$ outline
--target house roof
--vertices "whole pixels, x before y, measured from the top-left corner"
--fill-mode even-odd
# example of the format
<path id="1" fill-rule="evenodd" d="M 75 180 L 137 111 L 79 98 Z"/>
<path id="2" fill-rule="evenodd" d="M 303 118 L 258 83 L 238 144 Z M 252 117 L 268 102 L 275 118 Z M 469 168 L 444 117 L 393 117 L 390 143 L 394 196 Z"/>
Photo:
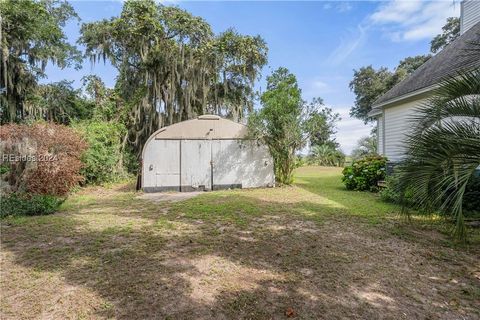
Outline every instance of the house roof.
<path id="1" fill-rule="evenodd" d="M 402 96 L 408 97 L 414 95 L 415 91 L 423 92 L 437 84 L 446 77 L 455 75 L 462 70 L 480 67 L 480 51 L 468 51 L 473 47 L 472 42 L 480 42 L 480 23 L 477 23 L 462 35 L 426 62 L 405 79 L 392 88 L 374 102 L 373 108 L 379 108 L 396 101 L 403 100 Z"/>

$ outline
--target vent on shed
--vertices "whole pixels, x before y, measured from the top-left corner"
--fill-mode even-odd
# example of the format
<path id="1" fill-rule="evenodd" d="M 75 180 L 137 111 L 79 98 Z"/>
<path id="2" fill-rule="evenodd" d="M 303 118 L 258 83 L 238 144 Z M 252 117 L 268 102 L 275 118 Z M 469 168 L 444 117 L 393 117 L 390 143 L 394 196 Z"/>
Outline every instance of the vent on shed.
<path id="1" fill-rule="evenodd" d="M 220 120 L 220 117 L 216 115 L 203 115 L 198 117 L 199 120 Z"/>

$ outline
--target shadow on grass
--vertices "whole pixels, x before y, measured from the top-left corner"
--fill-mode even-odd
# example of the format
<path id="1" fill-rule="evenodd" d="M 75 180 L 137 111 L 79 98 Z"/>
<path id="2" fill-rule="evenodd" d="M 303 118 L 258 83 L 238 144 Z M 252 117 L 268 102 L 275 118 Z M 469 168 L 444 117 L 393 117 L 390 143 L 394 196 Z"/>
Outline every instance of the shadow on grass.
<path id="1" fill-rule="evenodd" d="M 385 227 L 389 228 L 391 233 L 396 235 L 405 240 L 409 240 L 414 242 L 423 241 L 437 241 L 438 244 L 468 249 L 474 249 L 480 245 L 480 229 L 471 228 L 469 231 L 469 243 L 466 247 L 461 243 L 456 242 L 452 235 L 452 231 L 454 226 L 437 215 L 432 215 L 417 213 L 411 211 L 411 221 L 408 221 L 407 216 L 402 214 L 401 206 L 385 202 L 381 200 L 378 193 L 351 191 L 346 189 L 341 183 L 341 177 L 337 175 L 324 177 L 320 175 L 315 176 L 311 176 L 311 172 L 315 169 L 310 166 L 310 175 L 304 175 L 299 177 L 296 185 L 303 189 L 321 196 L 326 197 L 344 206 L 344 213 L 364 219 L 373 224 L 385 224 L 386 221 L 391 223 Z M 425 231 L 431 231 L 430 236 L 426 237 L 419 234 Z M 434 235 L 435 232 L 439 232 L 444 236 Z"/>
<path id="2" fill-rule="evenodd" d="M 380 240 L 364 227 L 337 214 L 353 211 L 350 203 L 339 197 L 331 199 L 315 198 L 307 194 L 292 202 L 287 202 L 284 195 L 299 191 L 293 188 L 211 193 L 179 203 L 156 203 L 139 200 L 129 193 L 103 198 L 86 198 L 67 206 L 62 214 L 46 217 L 34 217 L 15 223 L 2 224 L 2 248 L 14 254 L 9 268 L 22 266 L 40 273 L 60 272 L 66 284 L 88 288 L 103 298 L 102 304 L 92 309 L 91 317 L 134 319 L 169 318 L 180 319 L 259 319 L 284 318 L 286 309 L 291 307 L 299 318 L 387 318 L 396 319 L 400 316 L 415 318 L 447 314 L 455 315 L 475 314 L 474 301 L 457 292 L 459 287 L 444 283 L 433 288 L 427 276 L 460 277 L 469 289 L 477 283 L 472 274 L 458 274 L 458 268 L 433 262 L 430 248 L 416 248 L 415 252 L 406 244 L 388 236 Z M 459 305 L 446 311 L 442 305 L 445 295 L 456 298 Z M 314 184 L 313 180 L 300 186 L 311 193 L 322 192 L 307 185 Z M 467 270 L 474 261 L 458 255 Z M 430 298 L 428 303 L 421 299 L 418 290 Z M 418 272 L 422 277 L 412 278 L 410 272 Z"/>

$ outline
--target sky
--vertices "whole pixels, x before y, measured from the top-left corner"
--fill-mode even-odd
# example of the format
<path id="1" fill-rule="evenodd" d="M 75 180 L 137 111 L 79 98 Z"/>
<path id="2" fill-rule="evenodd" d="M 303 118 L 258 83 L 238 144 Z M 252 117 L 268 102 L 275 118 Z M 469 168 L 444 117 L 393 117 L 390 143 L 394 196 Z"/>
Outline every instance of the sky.
<path id="1" fill-rule="evenodd" d="M 359 120 L 349 117 L 349 110 L 354 103 L 355 98 L 349 88 L 354 69 L 370 65 L 376 68 L 383 66 L 392 69 L 405 57 L 429 53 L 431 39 L 440 32 L 448 17 L 460 15 L 460 0 L 414 1 L 393 1 L 203 1 L 166 1 L 164 5 L 175 5 L 185 9 L 194 15 L 203 17 L 211 26 L 214 32 L 218 33 L 232 27 L 243 34 L 263 36 L 268 46 L 268 66 L 263 69 L 261 78 L 257 84 L 257 89 L 262 90 L 265 86 L 265 77 L 280 66 L 288 68 L 297 77 L 304 99 L 308 101 L 315 97 L 321 97 L 327 106 L 340 114 L 342 119 L 337 126 L 336 139 L 345 153 L 349 154 L 361 137 L 369 135 L 372 127 Z M 78 40 L 81 23 L 94 21 L 119 15 L 122 8 L 122 1 L 70 1 L 82 21 L 69 22 L 65 28 L 68 39 L 73 43 Z M 108 62 L 93 65 L 86 59 L 81 70 L 67 69 L 61 70 L 53 66 L 47 66 L 47 78 L 43 82 L 54 82 L 64 80 L 73 80 L 75 86 L 79 87 L 83 76 L 90 74 L 98 74 L 108 86 L 113 87 L 117 72 Z"/>

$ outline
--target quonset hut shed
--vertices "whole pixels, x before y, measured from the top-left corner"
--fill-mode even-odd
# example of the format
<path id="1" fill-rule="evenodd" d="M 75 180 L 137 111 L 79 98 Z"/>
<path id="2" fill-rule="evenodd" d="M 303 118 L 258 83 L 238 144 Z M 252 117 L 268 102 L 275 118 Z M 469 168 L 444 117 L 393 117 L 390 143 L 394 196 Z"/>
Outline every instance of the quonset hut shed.
<path id="1" fill-rule="evenodd" d="M 273 160 L 267 147 L 254 140 L 247 139 L 247 126 L 213 115 L 204 115 L 192 120 L 185 121 L 162 128 L 150 136 L 144 147 L 142 155 L 142 187 L 145 192 L 215 190 L 233 188 L 248 188 L 274 186 L 274 180 Z"/>

